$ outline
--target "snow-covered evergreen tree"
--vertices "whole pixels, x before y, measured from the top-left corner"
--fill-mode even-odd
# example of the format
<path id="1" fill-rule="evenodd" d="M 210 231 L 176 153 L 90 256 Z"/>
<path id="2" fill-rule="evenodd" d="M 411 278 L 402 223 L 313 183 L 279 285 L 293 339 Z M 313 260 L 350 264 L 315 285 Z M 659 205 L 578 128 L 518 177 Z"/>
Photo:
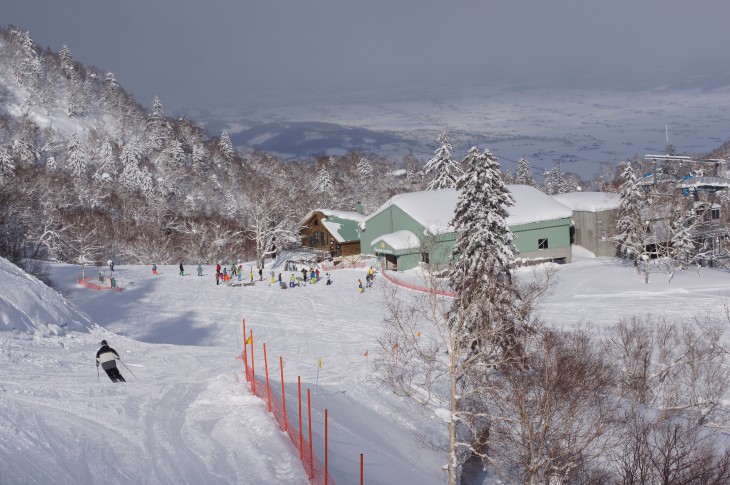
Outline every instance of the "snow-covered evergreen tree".
<path id="1" fill-rule="evenodd" d="M 138 164 L 142 158 L 143 153 L 139 143 L 136 138 L 132 138 L 122 149 L 120 159 L 124 167 L 131 163 L 138 165 Z"/>
<path id="2" fill-rule="evenodd" d="M 204 173 L 206 169 L 208 160 L 209 154 L 207 150 L 203 144 L 197 142 L 192 145 L 192 160 L 193 168 L 196 172 L 200 173 Z"/>
<path id="3" fill-rule="evenodd" d="M 502 180 L 497 159 L 488 149 L 481 154 L 473 147 L 465 159 L 467 170 L 457 183 L 456 189 L 460 192 L 452 224 L 458 235 L 452 253 L 453 267 L 449 277 L 450 286 L 459 292 L 459 300 L 470 304 L 484 292 L 511 285 L 511 276 L 516 250 L 513 244 L 514 235 L 507 224 L 507 207 L 514 206 L 514 200 Z M 491 319 L 499 319 L 498 315 L 490 315 Z"/>
<path id="4" fill-rule="evenodd" d="M 695 245 L 691 236 L 690 230 L 686 225 L 690 219 L 679 212 L 672 220 L 670 225 L 671 237 L 670 257 L 677 263 L 680 269 L 686 269 L 690 258 L 695 253 Z"/>
<path id="5" fill-rule="evenodd" d="M 556 161 L 553 167 L 545 172 L 544 177 L 544 192 L 549 195 L 554 195 L 564 193 L 564 175 L 562 169 L 561 161 Z"/>
<path id="6" fill-rule="evenodd" d="M 457 293 L 450 307 L 448 318 L 449 331 L 447 344 L 451 418 L 449 422 L 449 483 L 456 483 L 456 469 L 465 454 L 470 455 L 468 444 L 474 437 L 482 435 L 488 419 L 476 419 L 475 415 L 488 417 L 490 412 L 484 399 L 486 375 L 491 368 L 514 364 L 512 360 L 521 356 L 517 338 L 524 329 L 519 304 L 519 295 L 511 277 L 516 249 L 513 244 L 514 236 L 507 224 L 507 208 L 515 204 L 503 182 L 496 157 L 486 149 L 481 155 L 476 148 L 472 148 L 464 160 L 466 172 L 457 182 L 458 200 L 452 225 L 458 235 L 453 250 L 449 284 Z"/>
<path id="7" fill-rule="evenodd" d="M 144 175 L 137 162 L 135 159 L 130 159 L 124 164 L 124 168 L 120 176 L 120 179 L 123 185 L 129 189 L 134 189 L 141 188 L 144 183 Z"/>
<path id="8" fill-rule="evenodd" d="M 373 170 L 372 166 L 368 160 L 364 157 L 359 160 L 356 168 L 356 172 L 360 180 L 367 182 L 370 178 L 372 176 Z"/>
<path id="9" fill-rule="evenodd" d="M 218 144 L 219 149 L 224 158 L 230 161 L 235 158 L 235 151 L 232 144 L 230 137 L 227 131 L 223 131 Z"/>
<path id="10" fill-rule="evenodd" d="M 56 159 L 52 156 L 49 156 L 46 160 L 46 166 L 45 168 L 47 173 L 52 173 L 56 172 L 58 168 Z"/>
<path id="11" fill-rule="evenodd" d="M 21 138 L 14 138 L 12 145 L 12 156 L 18 165 L 23 165 L 27 166 L 35 164 L 38 158 L 38 154 L 29 142 Z"/>
<path id="12" fill-rule="evenodd" d="M 445 188 L 452 188 L 456 186 L 456 181 L 463 174 L 456 161 L 452 159 L 451 154 L 452 147 L 449 143 L 446 133 L 441 133 L 438 138 L 440 146 L 435 152 L 435 156 L 425 165 L 425 173 L 431 176 L 432 180 L 426 189 L 431 190 Z"/>
<path id="13" fill-rule="evenodd" d="M 330 175 L 328 171 L 325 166 L 322 166 L 318 172 L 315 179 L 314 186 L 315 192 L 322 194 L 331 194 L 334 189 L 334 186 Z"/>
<path id="14" fill-rule="evenodd" d="M 74 133 L 68 143 L 67 148 L 68 157 L 66 164 L 69 171 L 75 177 L 82 177 L 86 175 L 88 167 L 88 161 L 86 152 L 77 134 Z"/>
<path id="15" fill-rule="evenodd" d="M 166 147 L 165 152 L 169 168 L 175 170 L 179 170 L 184 167 L 185 167 L 187 158 L 182 142 L 177 139 L 172 139 Z"/>
<path id="16" fill-rule="evenodd" d="M 99 150 L 98 156 L 99 162 L 97 170 L 97 175 L 102 176 L 106 173 L 112 178 L 116 176 L 118 170 L 117 161 L 113 151 L 113 147 L 108 138 L 102 144 Z"/>
<path id="17" fill-rule="evenodd" d="M 7 149 L 0 147 L 0 182 L 2 182 L 6 179 L 12 177 L 15 167 L 11 156 Z"/>
<path id="18" fill-rule="evenodd" d="M 152 103 L 152 109 L 147 119 L 148 135 L 147 142 L 149 147 L 154 150 L 161 150 L 164 145 L 166 136 L 165 129 L 165 121 L 163 113 L 163 105 L 159 98 L 155 96 Z"/>
<path id="19" fill-rule="evenodd" d="M 64 44 L 61 49 L 59 53 L 59 57 L 62 71 L 66 78 L 71 79 L 74 71 L 74 61 L 70 51 L 68 47 Z"/>
<path id="20" fill-rule="evenodd" d="M 639 258 L 643 254 L 645 246 L 645 223 L 642 208 L 644 204 L 645 196 L 638 183 L 637 178 L 631 163 L 627 162 L 622 166 L 622 176 L 623 182 L 619 190 L 620 202 L 618 210 L 617 233 L 616 238 L 621 254 L 625 257 Z"/>
<path id="21" fill-rule="evenodd" d="M 16 80 L 20 83 L 33 85 L 33 82 L 37 81 L 42 72 L 42 66 L 40 57 L 36 51 L 35 45 L 29 33 L 30 32 L 15 29 L 11 29 L 10 33 L 15 51 L 15 56 L 13 60 L 15 67 Z"/>
<path id="22" fill-rule="evenodd" d="M 537 187 L 537 184 L 532 173 L 532 169 L 528 160 L 523 157 L 518 160 L 518 162 L 515 177 L 515 184 L 528 185 L 533 187 Z"/>

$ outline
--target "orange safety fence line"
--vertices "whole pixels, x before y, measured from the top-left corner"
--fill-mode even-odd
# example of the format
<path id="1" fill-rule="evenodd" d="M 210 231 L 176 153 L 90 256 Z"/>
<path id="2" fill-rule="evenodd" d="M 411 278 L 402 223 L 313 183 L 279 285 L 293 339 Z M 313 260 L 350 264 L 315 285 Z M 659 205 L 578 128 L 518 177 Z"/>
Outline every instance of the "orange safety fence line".
<path id="1" fill-rule="evenodd" d="M 244 359 L 245 378 L 253 394 L 265 401 L 281 430 L 286 432 L 295 448 L 299 450 L 302 464 L 312 484 L 334 485 L 334 481 L 326 472 L 326 467 L 311 449 L 309 441 L 309 434 L 303 429 L 301 436 L 299 427 L 300 417 L 300 411 L 296 411 L 296 419 L 287 416 L 294 413 L 287 413 L 284 406 L 285 396 L 280 396 L 276 387 L 268 385 L 265 379 L 254 374 L 253 366 L 248 363 L 248 352 L 246 348 L 250 342 L 253 348 L 253 338 L 249 336 L 249 340 L 244 338 L 244 350 L 239 357 Z M 302 428 L 306 428 L 308 423 L 302 423 Z M 245 319 L 243 328 L 245 333 Z M 301 402 L 298 409 L 301 409 Z"/>
<path id="2" fill-rule="evenodd" d="M 457 295 L 455 292 L 449 291 L 430 288 L 406 282 L 401 281 L 397 279 L 383 270 L 382 275 L 390 282 L 398 286 L 399 286 L 416 291 L 435 294 L 450 297 L 456 297 Z"/>
<path id="3" fill-rule="evenodd" d="M 100 290 L 111 290 L 121 292 L 124 290 L 121 286 L 114 287 L 110 286 L 102 286 L 93 282 L 89 281 L 95 278 L 92 276 L 86 276 L 82 279 L 80 277 L 77 281 L 78 284 L 91 289 Z"/>

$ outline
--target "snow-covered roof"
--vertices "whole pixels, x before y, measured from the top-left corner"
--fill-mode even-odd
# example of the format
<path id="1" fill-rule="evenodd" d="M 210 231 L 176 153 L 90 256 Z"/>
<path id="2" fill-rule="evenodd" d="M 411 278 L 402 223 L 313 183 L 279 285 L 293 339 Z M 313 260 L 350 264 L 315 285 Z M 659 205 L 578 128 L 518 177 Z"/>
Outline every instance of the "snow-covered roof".
<path id="1" fill-rule="evenodd" d="M 406 193 L 395 195 L 368 217 L 368 219 L 386 210 L 391 206 L 395 205 L 408 214 L 415 220 L 434 234 L 454 231 L 451 225 L 458 198 L 458 192 L 454 189 L 438 189 L 434 190 Z M 512 193 L 516 205 L 507 208 L 508 213 L 507 224 L 511 226 L 572 217 L 572 210 L 534 187 L 523 185 L 507 185 L 507 189 Z"/>
<path id="2" fill-rule="evenodd" d="M 340 219 L 349 220 L 354 222 L 359 223 L 365 220 L 366 216 L 357 212 L 351 211 L 342 211 L 326 209 L 313 209 L 302 219 L 300 224 L 304 224 L 314 213 L 318 212 L 322 213 L 326 217 L 336 217 Z"/>
<path id="3" fill-rule="evenodd" d="M 618 193 L 602 192 L 569 192 L 569 193 L 554 195 L 553 199 L 575 211 L 596 212 L 607 210 L 617 209 L 620 204 L 620 197 Z"/>
<path id="4" fill-rule="evenodd" d="M 404 230 L 399 230 L 392 233 L 386 234 L 377 238 L 372 241 L 371 246 L 376 249 L 379 243 L 383 242 L 391 248 L 396 251 L 416 248 L 420 248 L 420 242 L 417 236 L 410 231 Z"/>
<path id="5" fill-rule="evenodd" d="M 329 233 L 336 239 L 338 243 L 342 243 L 359 240 L 358 224 L 364 221 L 366 217 L 358 212 L 330 210 L 331 209 L 316 209 L 309 212 L 305 218 L 301 221 L 300 225 L 304 224 L 317 212 L 323 213 L 324 217 L 322 223 Z"/>
<path id="6" fill-rule="evenodd" d="M 339 244 L 347 241 L 341 232 L 340 232 L 343 227 L 341 223 L 336 222 L 327 219 L 323 219 L 322 223 L 331 235 L 332 234 Z"/>

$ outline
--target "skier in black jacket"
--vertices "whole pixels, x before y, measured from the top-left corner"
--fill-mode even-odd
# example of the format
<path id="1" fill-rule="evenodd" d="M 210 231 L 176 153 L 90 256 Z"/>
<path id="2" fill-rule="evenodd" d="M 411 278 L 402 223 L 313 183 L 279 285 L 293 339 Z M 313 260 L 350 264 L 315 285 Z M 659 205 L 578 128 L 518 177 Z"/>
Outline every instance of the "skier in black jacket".
<path id="1" fill-rule="evenodd" d="M 102 346 L 96 354 L 96 365 L 98 368 L 101 363 L 102 368 L 113 382 L 127 382 L 120 373 L 116 366 L 116 362 L 119 358 L 118 353 L 112 348 L 108 346 L 106 339 L 101 342 Z"/>

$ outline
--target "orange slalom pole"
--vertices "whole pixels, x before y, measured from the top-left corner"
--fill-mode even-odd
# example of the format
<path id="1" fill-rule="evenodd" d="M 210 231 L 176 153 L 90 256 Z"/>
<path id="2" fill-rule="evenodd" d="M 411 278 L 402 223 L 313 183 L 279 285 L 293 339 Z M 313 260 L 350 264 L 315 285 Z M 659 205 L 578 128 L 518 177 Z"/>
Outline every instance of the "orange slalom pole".
<path id="1" fill-rule="evenodd" d="M 302 409 L 301 386 L 301 378 L 302 377 L 298 376 L 298 400 L 299 406 L 298 411 L 299 409 L 299 441 L 300 457 L 300 461 L 303 461 L 303 438 L 302 415 Z"/>
<path id="2" fill-rule="evenodd" d="M 284 431 L 288 431 L 288 422 L 286 408 L 285 389 L 284 382 L 283 363 L 283 359 L 280 355 L 280 368 L 281 376 L 282 396 L 282 400 L 284 427 Z"/>
<path id="3" fill-rule="evenodd" d="M 326 407 L 325 412 L 325 444 L 324 442 L 325 448 L 325 485 L 329 484 L 328 483 L 328 410 Z"/>
<path id="4" fill-rule="evenodd" d="M 245 374 L 245 380 L 249 382 L 248 364 L 246 348 L 247 347 L 246 342 L 246 327 L 245 318 L 242 318 L 243 336 L 243 350 L 242 354 L 244 362 Z"/>
<path id="5" fill-rule="evenodd" d="M 266 386 L 268 406 L 268 412 L 272 412 L 271 400 L 270 393 L 269 376 L 268 367 L 266 347 L 266 343 L 263 343 L 263 348 L 265 364 Z"/>
<path id="6" fill-rule="evenodd" d="M 313 453 L 312 434 L 311 411 L 311 403 L 310 390 L 308 387 L 307 392 L 308 415 L 309 427 L 309 461 L 310 479 L 314 477 L 313 468 Z"/>
<path id="7" fill-rule="evenodd" d="M 249 330 L 250 334 L 251 346 L 251 353 L 252 357 L 251 364 L 251 373 L 252 391 L 255 396 L 256 394 L 256 382 L 255 378 L 254 359 L 254 343 L 252 334 L 252 330 Z"/>

